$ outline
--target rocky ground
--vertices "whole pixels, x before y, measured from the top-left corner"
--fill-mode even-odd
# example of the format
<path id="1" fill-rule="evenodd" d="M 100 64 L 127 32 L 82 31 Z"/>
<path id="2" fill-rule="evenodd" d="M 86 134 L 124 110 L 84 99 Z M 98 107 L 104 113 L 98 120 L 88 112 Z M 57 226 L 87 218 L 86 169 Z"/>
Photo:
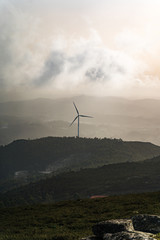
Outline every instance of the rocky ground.
<path id="1" fill-rule="evenodd" d="M 92 230 L 94 235 L 81 239 L 84 240 L 156 240 L 155 235 L 155 234 L 160 233 L 160 216 L 152 215 L 138 215 L 136 216 L 135 216 L 131 219 L 118 219 L 105 221 L 98 223 L 92 227 Z"/>

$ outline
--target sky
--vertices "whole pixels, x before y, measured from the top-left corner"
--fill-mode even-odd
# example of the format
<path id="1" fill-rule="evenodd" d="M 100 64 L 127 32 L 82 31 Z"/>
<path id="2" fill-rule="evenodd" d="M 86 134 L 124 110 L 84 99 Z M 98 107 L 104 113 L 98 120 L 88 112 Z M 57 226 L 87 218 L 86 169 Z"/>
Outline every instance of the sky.
<path id="1" fill-rule="evenodd" d="M 68 97 L 78 95 L 115 96 L 129 98 L 160 98 L 160 70 L 159 66 L 160 62 L 160 0 L 154 0 L 57 0 L 0 0 L 0 102 L 7 101 L 40 98 L 55 98 Z"/>

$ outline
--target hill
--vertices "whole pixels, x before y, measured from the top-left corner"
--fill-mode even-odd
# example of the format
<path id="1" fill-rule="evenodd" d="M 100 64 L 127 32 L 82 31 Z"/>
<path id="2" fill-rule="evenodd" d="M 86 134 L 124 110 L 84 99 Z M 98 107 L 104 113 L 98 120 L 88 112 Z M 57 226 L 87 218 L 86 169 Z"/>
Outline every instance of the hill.
<path id="1" fill-rule="evenodd" d="M 0 239 L 27 240 L 76 240 L 92 234 L 91 230 L 93 225 L 98 222 L 110 219 L 125 218 L 129 218 L 137 214 L 155 214 L 160 215 L 160 192 L 154 192 L 156 193 L 135 194 L 116 196 L 112 196 L 101 199 L 88 199 L 72 201 L 67 201 L 51 204 L 42 204 L 8 208 L 0 208 Z"/>
<path id="2" fill-rule="evenodd" d="M 38 175 L 41 173 L 61 172 L 75 170 L 79 170 L 85 168 L 94 168 L 105 165 L 110 164 L 123 162 L 127 162 L 140 161 L 154 157 L 160 155 L 160 147 L 150 143 L 138 142 L 126 142 L 119 139 L 102 139 L 70 138 L 49 137 L 45 138 L 32 140 L 19 140 L 15 141 L 8 145 L 0 147 L 0 179 L 6 179 L 15 177 L 23 173 L 26 175 Z"/>
<path id="3" fill-rule="evenodd" d="M 157 111 L 160 105 L 160 100 L 154 99 L 147 99 L 131 100 L 123 98 L 117 97 L 101 97 L 87 96 L 84 95 L 80 96 L 76 96 L 71 98 L 51 99 L 47 99 L 43 98 L 20 101 L 6 102 L 0 102 L 0 110 L 1 114 L 6 115 L 19 116 L 23 117 L 32 116 L 30 117 L 36 116 L 40 118 L 59 120 L 71 120 L 71 116 L 74 115 L 73 107 L 72 102 L 75 101 L 80 109 L 78 110 L 85 111 L 82 113 L 89 113 L 87 114 L 93 113 L 115 115 L 115 114 L 120 115 L 125 115 L 138 117 L 147 117 L 149 113 L 148 114 L 148 110 L 150 110 L 150 114 L 155 117 L 160 115 Z"/>
<path id="4" fill-rule="evenodd" d="M 2 205 L 19 205 L 23 204 L 40 203 L 57 201 L 70 199 L 89 198 L 94 195 L 109 195 L 120 194 L 133 193 L 153 191 L 159 191 L 160 189 L 159 183 L 160 179 L 160 156 L 150 160 L 139 162 L 113 164 L 94 169 L 85 169 L 78 172 L 70 172 L 64 173 L 33 183 L 27 185 L 7 192 L 5 194 L 1 194 L 0 198 Z"/>

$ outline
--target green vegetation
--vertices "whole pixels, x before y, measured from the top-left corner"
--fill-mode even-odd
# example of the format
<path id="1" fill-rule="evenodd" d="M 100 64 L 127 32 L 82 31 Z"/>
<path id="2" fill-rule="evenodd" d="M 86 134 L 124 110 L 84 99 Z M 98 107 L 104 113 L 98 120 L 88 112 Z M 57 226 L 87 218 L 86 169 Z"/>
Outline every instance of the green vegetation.
<path id="1" fill-rule="evenodd" d="M 109 219 L 122 218 L 129 218 L 137 214 L 160 214 L 160 192 L 153 193 L 147 193 L 130 195 L 112 196 L 101 199 L 93 199 L 70 201 L 65 201 L 54 204 L 33 205 L 27 206 L 7 208 L 0 208 L 0 240 L 71 240 L 77 240 L 81 238 L 92 234 L 91 231 L 92 226 L 97 222 Z"/>
<path id="2" fill-rule="evenodd" d="M 4 146 L 0 146 L 0 179 L 6 179 L 10 178 L 14 176 L 15 172 L 20 171 L 28 171 L 32 176 L 36 174 L 49 168 L 53 171 L 58 172 L 62 172 L 70 170 L 78 170 L 86 168 L 94 168 L 108 164 L 130 161 L 128 162 L 140 161 L 160 155 L 160 147 L 150 143 L 136 142 L 125 142 L 120 139 L 106 139 L 108 138 L 100 139 L 96 138 L 94 139 L 67 137 L 62 138 L 58 137 L 48 137 L 34 140 L 19 140 L 15 141 L 8 145 Z"/>
<path id="3" fill-rule="evenodd" d="M 26 185 L 12 190 L 0 195 L 0 206 L 16 206 L 26 204 L 45 203 L 49 203 L 62 200 L 78 199 L 89 198 L 93 195 L 109 195 L 131 193 L 160 191 L 160 184 L 159 186 L 160 178 L 160 156 L 155 158 L 141 162 L 123 163 L 107 165 L 99 168 L 89 169 L 84 169 L 78 172 L 70 172 L 64 173 Z"/>
<path id="4" fill-rule="evenodd" d="M 108 219 L 130 217 L 138 213 L 160 214 L 160 192 L 114 196 L 114 194 L 134 193 L 160 190 L 160 155 L 160 147 L 154 145 L 149 143 L 133 142 L 125 142 L 115 139 L 95 139 L 73 138 L 57 138 L 50 137 L 46 138 L 33 140 L 22 140 L 16 141 L 6 146 L 0 146 L 0 173 L 1 177 L 0 186 L 0 240 L 77 240 L 82 237 L 90 235 L 92 225 L 97 222 Z M 29 171 L 32 176 L 28 185 L 25 177 L 23 181 L 16 179 L 12 182 L 14 172 L 23 170 Z M 45 170 L 48 165 L 54 166 L 57 174 L 44 179 L 37 175 L 38 171 Z M 101 199 L 88 199 L 93 195 L 107 195 L 108 197 Z M 154 156 L 158 156 L 149 160 L 141 161 Z M 26 184 L 21 187 L 20 184 Z"/>

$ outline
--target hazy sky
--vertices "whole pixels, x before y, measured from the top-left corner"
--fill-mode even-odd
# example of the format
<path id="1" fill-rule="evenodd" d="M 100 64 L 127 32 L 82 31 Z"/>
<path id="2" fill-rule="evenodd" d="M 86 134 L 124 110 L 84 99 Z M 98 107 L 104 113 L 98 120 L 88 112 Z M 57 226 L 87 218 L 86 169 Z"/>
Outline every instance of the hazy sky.
<path id="1" fill-rule="evenodd" d="M 89 95 L 106 96 L 110 95 L 117 96 L 140 98 L 147 97 L 160 98 L 160 29 L 159 25 L 160 21 L 160 0 L 48 0 L 0 0 L 0 101 L 24 99 L 44 97 L 62 97 L 85 94 Z"/>

